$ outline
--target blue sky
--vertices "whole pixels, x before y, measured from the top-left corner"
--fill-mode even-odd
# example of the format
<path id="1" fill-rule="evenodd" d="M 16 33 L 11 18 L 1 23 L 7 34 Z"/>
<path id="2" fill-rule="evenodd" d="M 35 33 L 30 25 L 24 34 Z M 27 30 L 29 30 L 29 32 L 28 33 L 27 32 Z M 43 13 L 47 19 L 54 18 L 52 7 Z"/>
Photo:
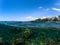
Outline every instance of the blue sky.
<path id="1" fill-rule="evenodd" d="M 37 18 L 51 17 L 55 16 L 60 15 L 60 0 L 0 0 L 0 21 L 26 21 L 33 20 Z"/>

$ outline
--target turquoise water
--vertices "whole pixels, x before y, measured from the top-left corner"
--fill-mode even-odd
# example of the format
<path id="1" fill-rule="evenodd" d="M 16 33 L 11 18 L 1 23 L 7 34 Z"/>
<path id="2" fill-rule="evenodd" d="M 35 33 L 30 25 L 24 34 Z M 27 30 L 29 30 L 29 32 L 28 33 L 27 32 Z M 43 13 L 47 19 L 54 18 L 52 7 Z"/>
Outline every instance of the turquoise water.
<path id="1" fill-rule="evenodd" d="M 35 45 L 35 44 L 38 45 L 38 44 L 41 45 L 40 43 L 43 43 L 44 45 L 46 45 L 46 44 L 44 44 L 45 42 L 48 43 L 48 45 L 50 44 L 50 45 L 53 45 L 53 44 L 55 45 L 56 44 L 57 45 L 58 42 L 58 45 L 60 44 L 58 41 L 60 40 L 60 22 L 40 22 L 40 23 L 37 23 L 35 22 L 33 23 L 33 22 L 13 22 L 13 21 L 0 21 L 0 40 L 1 40 L 1 37 L 3 39 L 3 42 L 6 42 L 7 41 L 10 45 L 12 45 L 12 43 L 15 43 L 13 42 L 14 40 L 19 39 L 17 42 L 19 41 L 22 41 L 23 40 L 23 42 L 21 43 L 21 42 L 17 43 L 17 44 L 19 44 L 19 45 L 25 45 L 26 44 L 26 45 L 29 45 L 30 44 L 32 45 L 33 42 L 33 45 Z M 18 28 L 18 27 L 39 27 L 39 28 Z M 50 28 L 47 27 L 54 27 L 50 29 Z M 58 29 L 55 29 L 55 28 L 58 28 Z M 14 26 L 16 26 L 15 28 Z M 44 27 L 43 29 L 42 27 Z M 6 26 L 9 25 L 9 26 Z M 25 44 L 22 43 L 25 43 Z M 15 38 L 15 37 L 17 37 Z M 51 42 L 51 41 L 53 41 Z M 56 43 L 54 44 L 54 43 Z M 5 25 L 4 24 L 5 24 Z M 46 29 L 47 28 L 47 29 Z M 28 42 L 29 42 L 29 43 Z M 21 43 L 21 44 L 20 44 Z M 27 44 L 28 43 L 28 44 Z M 8 45 L 8 44 L 7 45 Z"/>
<path id="2" fill-rule="evenodd" d="M 12 26 L 23 27 L 33 27 L 46 28 L 50 27 L 53 28 L 60 28 L 60 22 L 42 22 L 38 23 L 34 22 L 23 22 L 11 21 L 0 21 L 0 24 L 3 24 Z"/>

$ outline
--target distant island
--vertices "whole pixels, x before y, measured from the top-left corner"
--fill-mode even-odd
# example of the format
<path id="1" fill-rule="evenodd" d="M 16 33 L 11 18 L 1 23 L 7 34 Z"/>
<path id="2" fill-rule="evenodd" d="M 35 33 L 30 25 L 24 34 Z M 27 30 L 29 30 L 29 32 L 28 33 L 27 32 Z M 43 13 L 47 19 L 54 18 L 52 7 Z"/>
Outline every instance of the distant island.
<path id="1" fill-rule="evenodd" d="M 41 18 L 40 18 L 37 19 L 30 22 L 53 22 L 60 21 L 60 14 L 59 16 L 53 17 Z"/>

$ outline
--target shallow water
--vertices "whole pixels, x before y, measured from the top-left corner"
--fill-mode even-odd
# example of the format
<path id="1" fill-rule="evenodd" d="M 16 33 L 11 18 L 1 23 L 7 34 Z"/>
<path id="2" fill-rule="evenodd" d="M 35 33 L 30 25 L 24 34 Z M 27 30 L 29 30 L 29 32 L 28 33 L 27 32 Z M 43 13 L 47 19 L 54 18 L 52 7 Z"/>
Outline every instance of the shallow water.
<path id="1" fill-rule="evenodd" d="M 0 21 L 0 24 L 3 24 L 12 26 L 23 27 L 33 27 L 46 28 L 50 27 L 53 28 L 60 28 L 60 22 L 42 22 L 38 23 L 34 22 L 35 23 L 31 22 L 23 22 L 11 21 Z"/>

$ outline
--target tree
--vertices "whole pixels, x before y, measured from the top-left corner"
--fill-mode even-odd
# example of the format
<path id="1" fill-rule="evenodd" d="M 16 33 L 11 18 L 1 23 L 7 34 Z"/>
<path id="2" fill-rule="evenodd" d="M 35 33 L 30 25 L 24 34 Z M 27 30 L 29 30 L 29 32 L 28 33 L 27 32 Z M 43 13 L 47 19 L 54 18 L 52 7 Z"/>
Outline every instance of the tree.
<path id="1" fill-rule="evenodd" d="M 44 19 L 41 20 L 43 21 L 48 21 L 48 18 L 44 18 Z"/>
<path id="2" fill-rule="evenodd" d="M 58 20 L 55 16 L 53 20 L 54 21 L 58 21 Z"/>

